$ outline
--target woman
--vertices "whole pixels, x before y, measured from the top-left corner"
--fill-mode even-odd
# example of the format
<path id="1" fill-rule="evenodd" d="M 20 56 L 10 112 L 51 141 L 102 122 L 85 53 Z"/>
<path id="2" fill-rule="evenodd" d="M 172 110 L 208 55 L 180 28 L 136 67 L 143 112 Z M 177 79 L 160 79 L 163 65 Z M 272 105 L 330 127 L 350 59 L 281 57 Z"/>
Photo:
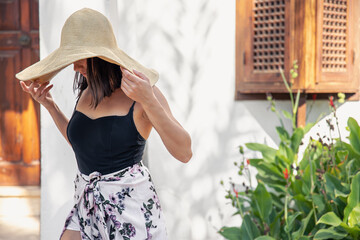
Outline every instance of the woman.
<path id="1" fill-rule="evenodd" d="M 79 170 L 74 182 L 75 186 L 74 205 L 66 221 L 61 240 L 76 239 L 167 239 L 165 225 L 159 201 L 148 170 L 141 162 L 144 146 L 152 128 L 156 129 L 168 151 L 178 160 L 185 163 L 192 157 L 190 136 L 172 115 L 168 103 L 159 89 L 154 84 L 154 75 L 141 65 L 121 53 L 121 59 L 106 57 L 109 61 L 99 58 L 104 56 L 97 54 L 89 58 L 79 59 L 73 62 L 76 74 L 73 88 L 78 89 L 78 99 L 70 122 L 56 104 L 50 93 L 52 86 L 46 77 L 57 73 L 58 69 L 64 65 L 53 67 L 53 71 L 39 73 L 32 69 L 30 75 L 37 77 L 30 84 L 20 83 L 23 90 L 28 93 L 48 110 L 59 130 L 74 150 Z M 97 12 L 89 9 L 84 9 L 73 14 L 70 18 L 78 24 L 97 24 L 105 18 Z M 61 49 L 66 43 L 67 47 L 75 45 L 66 42 L 73 41 L 74 32 L 70 40 L 66 38 L 65 22 L 62 33 Z M 134 66 L 147 72 L 147 77 L 143 72 L 132 69 L 133 73 L 129 71 L 130 66 Z M 83 55 L 90 51 L 96 52 L 90 43 Z M 20 80 L 26 80 L 25 74 L 16 75 Z M 95 44 L 105 46 L 103 39 Z M 81 38 L 86 33 L 82 32 L 77 38 Z M 91 37 L 96 38 L 96 34 L 92 33 Z M 88 29 L 81 25 L 80 29 Z"/>

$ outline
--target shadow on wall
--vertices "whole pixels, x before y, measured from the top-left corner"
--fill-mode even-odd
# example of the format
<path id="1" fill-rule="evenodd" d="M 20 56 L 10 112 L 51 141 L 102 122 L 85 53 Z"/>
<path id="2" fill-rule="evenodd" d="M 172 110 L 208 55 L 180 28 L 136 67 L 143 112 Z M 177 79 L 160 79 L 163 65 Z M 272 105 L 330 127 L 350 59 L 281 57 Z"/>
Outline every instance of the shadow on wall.
<path id="1" fill-rule="evenodd" d="M 258 123 L 261 127 L 270 137 L 277 145 L 280 141 L 278 135 L 275 128 L 276 126 L 280 126 L 280 122 L 278 118 L 275 113 L 270 110 L 270 103 L 267 101 L 244 101 L 244 104 L 249 112 Z M 329 110 L 328 101 L 324 100 L 320 100 L 313 103 L 312 100 L 308 100 L 307 105 L 307 110 L 306 123 L 313 122 L 317 120 L 321 121 L 325 118 L 330 114 Z M 290 101 L 278 101 L 277 102 L 275 98 L 276 103 L 276 107 L 278 111 L 285 110 L 291 112 L 291 105 Z M 290 120 L 282 117 L 286 129 L 291 130 L 292 126 Z M 318 119 L 320 115 L 322 115 L 322 119 Z M 312 109 L 309 105 L 313 104 Z M 312 110 L 309 112 L 310 109 Z"/>

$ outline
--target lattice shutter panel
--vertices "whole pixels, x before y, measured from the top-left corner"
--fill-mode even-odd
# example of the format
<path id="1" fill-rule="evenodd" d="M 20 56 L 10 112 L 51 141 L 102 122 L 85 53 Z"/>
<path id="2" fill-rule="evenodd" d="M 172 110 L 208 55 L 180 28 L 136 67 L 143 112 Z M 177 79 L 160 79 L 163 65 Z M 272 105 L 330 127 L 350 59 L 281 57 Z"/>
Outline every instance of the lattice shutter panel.
<path id="1" fill-rule="evenodd" d="M 277 73 L 279 66 L 285 69 L 285 22 L 285 0 L 254 0 L 253 13 L 254 24 L 253 29 L 253 69 L 254 73 Z"/>
<path id="2" fill-rule="evenodd" d="M 353 5 L 354 1 L 350 0 L 317 0 L 317 31 L 316 40 L 317 44 L 316 49 L 316 82 L 309 89 L 319 92 L 335 92 L 339 91 L 346 92 L 353 92 L 356 87 L 356 81 L 354 81 L 353 71 L 354 67 L 354 34 L 353 30 L 354 22 L 354 16 Z"/>
<path id="3" fill-rule="evenodd" d="M 322 72 L 347 72 L 347 63 L 349 59 L 347 59 L 347 51 L 349 51 L 347 44 L 348 38 L 347 24 L 348 18 L 347 14 L 348 2 L 347 0 L 323 0 L 323 21 L 322 44 L 322 55 L 321 64 Z"/>
<path id="4" fill-rule="evenodd" d="M 291 49 L 292 41 L 290 37 L 293 31 L 293 19 L 290 10 L 294 8 L 294 0 L 237 0 L 237 24 L 236 37 L 237 41 L 236 54 L 236 62 L 237 90 L 238 94 L 277 92 L 287 92 L 282 79 L 279 73 L 279 66 L 288 73 L 292 50 Z"/>

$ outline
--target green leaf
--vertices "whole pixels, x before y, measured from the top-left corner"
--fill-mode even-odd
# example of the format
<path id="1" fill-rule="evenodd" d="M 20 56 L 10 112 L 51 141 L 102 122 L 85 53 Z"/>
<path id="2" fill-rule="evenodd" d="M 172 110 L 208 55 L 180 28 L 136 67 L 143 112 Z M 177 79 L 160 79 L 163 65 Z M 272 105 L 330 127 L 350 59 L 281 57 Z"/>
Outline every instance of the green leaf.
<path id="1" fill-rule="evenodd" d="M 304 195 L 300 194 L 296 195 L 293 198 L 295 201 L 297 207 L 306 214 L 307 214 L 311 211 L 312 207 L 312 205 L 311 201 L 307 200 Z"/>
<path id="2" fill-rule="evenodd" d="M 318 220 L 317 224 L 321 223 L 333 226 L 339 226 L 342 222 L 340 218 L 334 213 L 333 212 L 329 212 L 325 214 Z"/>
<path id="3" fill-rule="evenodd" d="M 223 227 L 217 232 L 225 238 L 231 240 L 238 240 L 242 238 L 240 228 L 238 227 Z"/>
<path id="4" fill-rule="evenodd" d="M 360 154 L 360 128 L 357 122 L 354 118 L 350 117 L 349 118 L 347 123 L 350 130 L 350 134 L 349 137 L 350 143 L 357 154 Z"/>
<path id="5" fill-rule="evenodd" d="M 283 175 L 274 164 L 272 164 L 264 162 L 260 162 L 256 164 L 252 164 L 258 171 L 260 170 L 264 172 L 266 176 L 267 175 L 269 174 L 272 175 L 280 180 L 282 180 L 284 179 Z"/>
<path id="6" fill-rule="evenodd" d="M 288 230 L 286 225 L 285 227 L 285 231 L 288 232 L 292 232 L 295 222 L 296 218 L 301 215 L 303 214 L 301 212 L 297 212 L 294 214 L 289 216 L 288 219 Z"/>
<path id="7" fill-rule="evenodd" d="M 334 199 L 335 197 L 335 190 L 337 190 L 337 194 L 339 195 L 340 193 L 345 194 L 349 193 L 348 192 L 348 189 L 344 186 L 342 184 L 341 180 L 330 174 L 331 173 L 326 172 L 325 175 L 325 182 L 326 180 L 325 186 L 327 193 L 329 193 Z"/>
<path id="8" fill-rule="evenodd" d="M 335 192 L 335 198 L 340 197 L 347 198 L 349 194 L 345 193 L 342 192 L 337 190 L 336 188 L 334 194 Z"/>
<path id="9" fill-rule="evenodd" d="M 275 238 L 268 236 L 261 236 L 259 237 L 258 237 L 254 240 L 277 240 Z"/>
<path id="10" fill-rule="evenodd" d="M 342 146 L 346 148 L 349 152 L 348 160 L 349 159 L 359 158 L 360 156 L 360 154 L 355 151 L 353 146 L 350 144 L 343 142 L 342 141 Z"/>
<path id="11" fill-rule="evenodd" d="M 261 152 L 264 159 L 264 161 L 269 162 L 273 162 L 275 157 L 276 153 L 277 150 L 266 145 L 267 144 L 251 143 L 245 143 L 246 147 L 250 149 L 250 150 L 259 151 Z"/>
<path id="12" fill-rule="evenodd" d="M 311 184 L 311 175 L 310 170 L 311 172 L 310 164 L 314 165 L 312 161 L 309 165 L 307 165 L 304 171 L 302 178 L 303 183 L 302 186 L 302 191 L 304 195 L 308 195 L 310 194 Z M 314 166 L 312 167 L 313 171 L 312 175 L 314 176 L 315 175 L 314 170 Z M 306 159 L 305 161 L 301 161 L 303 162 L 307 162 Z"/>
<path id="13" fill-rule="evenodd" d="M 357 206 L 353 208 L 353 209 L 350 213 L 348 219 L 348 225 L 351 227 L 357 226 L 360 227 L 360 203 L 358 204 L 357 205 Z"/>
<path id="14" fill-rule="evenodd" d="M 293 240 L 294 239 L 301 239 L 301 236 L 302 238 L 313 214 L 313 208 L 305 218 L 301 220 L 301 224 L 299 229 L 295 232 L 292 233 Z"/>
<path id="15" fill-rule="evenodd" d="M 348 177 L 353 177 L 357 172 L 359 168 L 360 170 L 360 161 L 357 159 L 353 159 L 349 161 L 348 161 L 346 166 L 346 170 L 348 174 Z"/>
<path id="16" fill-rule="evenodd" d="M 251 205 L 254 210 L 254 212 L 258 214 L 261 219 L 266 222 L 268 222 L 268 219 L 272 209 L 272 199 L 270 194 L 266 189 L 263 183 L 259 182 L 254 192 L 253 193 Z"/>
<path id="17" fill-rule="evenodd" d="M 295 155 L 292 149 L 282 142 L 281 142 L 279 146 L 279 150 L 277 151 L 276 156 L 276 157 L 280 158 L 277 160 L 282 160 L 283 162 L 284 163 L 280 163 L 285 167 L 289 167 L 287 166 L 291 164 L 295 161 Z"/>
<path id="18" fill-rule="evenodd" d="M 360 202 L 360 172 L 358 172 L 353 179 L 351 185 L 351 191 L 349 195 L 346 208 L 344 210 L 344 222 L 347 223 L 349 219 L 348 218 L 350 214 L 353 210 Z"/>
<path id="19" fill-rule="evenodd" d="M 314 240 L 323 239 L 341 239 L 345 238 L 348 234 L 343 232 L 338 231 L 340 230 L 335 230 L 335 228 L 331 227 L 333 228 L 325 229 L 321 229 L 315 233 Z"/>
<path id="20" fill-rule="evenodd" d="M 282 200 L 281 201 L 282 197 L 281 195 L 279 196 L 278 197 L 275 193 L 271 192 L 270 193 L 273 201 L 273 205 L 278 208 L 280 208 L 280 209 L 284 207 L 284 204 Z"/>
<path id="21" fill-rule="evenodd" d="M 304 130 L 301 128 L 296 128 L 291 138 L 291 149 L 292 149 L 294 153 L 298 153 L 298 150 L 301 142 L 304 136 Z"/>
<path id="22" fill-rule="evenodd" d="M 341 151 L 337 151 L 336 154 L 340 161 L 345 161 L 347 158 L 349 154 L 349 151 L 345 150 L 339 150 Z"/>
<path id="23" fill-rule="evenodd" d="M 291 120 L 292 118 L 292 114 L 289 112 L 285 110 L 282 110 L 282 113 L 284 117 Z"/>
<path id="24" fill-rule="evenodd" d="M 257 173 L 256 177 L 258 181 L 263 182 L 268 184 L 272 184 L 275 185 L 280 184 L 278 185 L 284 184 L 285 181 L 278 181 L 280 180 L 276 177 L 272 176 L 266 176 L 258 174 Z"/>
<path id="25" fill-rule="evenodd" d="M 240 237 L 236 239 L 239 240 L 237 239 L 248 240 L 252 240 L 259 236 L 260 236 L 260 234 L 259 230 L 255 224 L 251 219 L 249 215 L 245 215 L 240 229 Z"/>
<path id="26" fill-rule="evenodd" d="M 276 212 L 275 208 L 274 208 L 271 215 L 270 216 L 270 220 L 271 224 L 269 225 L 270 229 L 270 230 L 269 234 L 277 239 L 281 238 L 280 237 L 281 230 L 280 229 L 281 225 L 280 221 L 284 213 L 284 211 Z M 283 205 L 282 206 L 283 208 Z M 275 216 L 272 216 L 273 215 Z"/>
<path id="27" fill-rule="evenodd" d="M 312 196 L 313 202 L 314 202 L 316 207 L 317 207 L 318 212 L 320 212 L 320 213 L 325 210 L 326 204 L 325 200 L 323 195 L 318 194 L 314 194 Z"/>
<path id="28" fill-rule="evenodd" d="M 347 231 L 350 235 L 354 236 L 354 239 L 359 239 L 356 237 L 360 235 L 360 228 L 355 226 L 354 227 L 350 227 L 346 224 L 343 221 L 340 225 L 340 227 L 341 227 Z"/>
<path id="29" fill-rule="evenodd" d="M 276 130 L 280 138 L 280 140 L 286 143 L 288 143 L 290 140 L 290 136 L 289 134 L 284 127 L 276 127 Z"/>
<path id="30" fill-rule="evenodd" d="M 276 192 L 281 193 L 286 193 L 286 189 L 284 185 L 285 184 L 274 184 L 268 183 L 266 182 L 268 186 L 268 187 L 272 188 L 276 190 Z"/>
<path id="31" fill-rule="evenodd" d="M 264 160 L 263 159 L 251 158 L 250 160 L 249 158 L 250 164 L 250 165 L 254 166 L 255 165 L 261 163 L 259 162 L 264 162 Z"/>

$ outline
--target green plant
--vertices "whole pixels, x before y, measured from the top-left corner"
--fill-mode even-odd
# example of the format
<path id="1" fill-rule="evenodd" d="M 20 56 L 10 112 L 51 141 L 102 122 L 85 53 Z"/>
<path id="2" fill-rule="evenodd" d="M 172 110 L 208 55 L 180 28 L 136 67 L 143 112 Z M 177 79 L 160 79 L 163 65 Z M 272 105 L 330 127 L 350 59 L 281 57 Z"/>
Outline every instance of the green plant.
<path id="1" fill-rule="evenodd" d="M 304 128 L 296 127 L 296 115 L 298 104 L 299 92 L 293 97 L 291 86 L 285 79 L 284 73 L 280 70 L 285 84 L 289 92 L 292 106 L 292 113 L 282 111 L 283 116 L 292 120 L 292 130 L 288 131 L 280 119 L 281 126 L 275 127 L 280 139 L 280 143 L 277 149 L 258 143 L 247 143 L 246 147 L 251 151 L 261 152 L 262 158 L 245 159 L 244 147 L 240 146 L 241 161 L 235 164 L 240 175 L 251 179 L 249 166 L 255 167 L 257 171 L 257 188 L 243 184 L 240 191 L 238 185 L 230 181 L 230 188 L 226 190 L 226 198 L 230 200 L 236 210 L 235 215 L 239 214 L 243 220 L 241 226 L 235 227 L 222 227 L 218 233 L 227 239 L 254 239 L 258 240 L 275 239 L 292 239 L 296 240 L 315 239 L 360 239 L 360 127 L 353 117 L 348 119 L 349 143 L 343 142 L 339 133 L 339 138 L 318 135 L 317 139 L 311 138 L 303 153 L 302 159 L 298 159 L 300 146 L 306 133 L 315 123 L 310 123 Z M 336 114 L 336 107 L 332 96 L 328 101 L 338 128 L 338 120 Z M 270 95 L 268 99 L 271 103 L 271 108 L 280 118 L 280 114 L 276 109 L 274 101 Z M 293 78 L 297 77 L 296 71 L 297 66 L 295 61 L 291 74 Z M 330 118 L 327 120 L 331 132 L 336 130 Z M 343 102 L 345 95 L 338 94 L 339 102 Z"/>

